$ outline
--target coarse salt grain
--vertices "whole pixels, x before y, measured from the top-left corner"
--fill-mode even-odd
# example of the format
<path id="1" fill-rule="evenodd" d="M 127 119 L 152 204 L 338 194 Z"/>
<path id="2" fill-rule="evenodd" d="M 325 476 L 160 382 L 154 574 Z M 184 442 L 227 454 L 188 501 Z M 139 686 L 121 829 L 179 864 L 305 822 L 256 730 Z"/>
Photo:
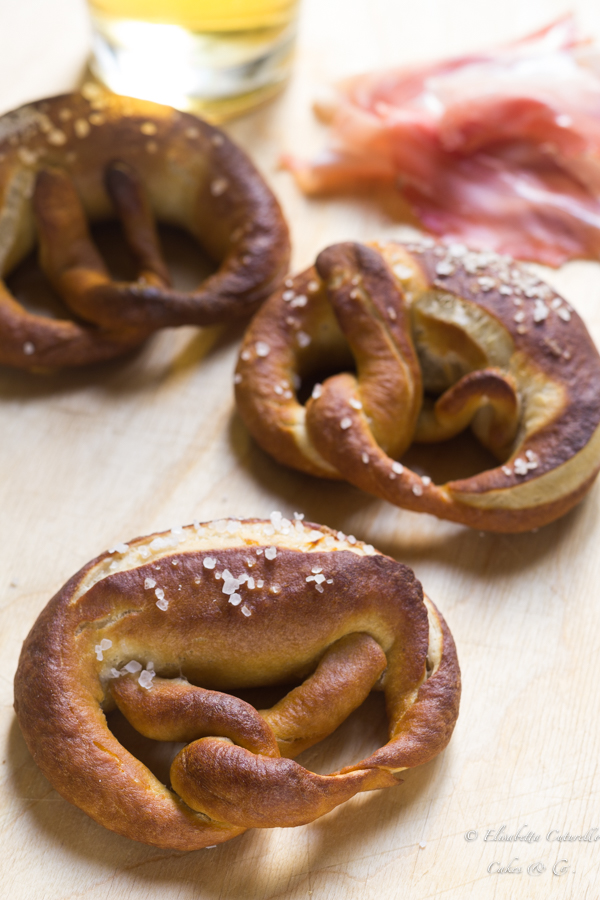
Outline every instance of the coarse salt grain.
<path id="1" fill-rule="evenodd" d="M 429 476 L 425 475 L 421 478 L 423 485 L 427 486 L 431 484 L 431 479 Z"/>
<path id="2" fill-rule="evenodd" d="M 350 428 L 352 424 L 352 419 L 349 417 L 344 417 L 340 422 L 340 426 L 342 430 L 346 430 Z"/>
<path id="3" fill-rule="evenodd" d="M 311 395 L 313 399 L 318 399 L 322 394 L 323 389 L 322 384 L 318 383 L 314 385 Z"/>
<path id="4" fill-rule="evenodd" d="M 168 546 L 166 541 L 161 537 L 157 537 L 151 542 L 149 546 L 150 550 L 155 551 L 160 550 Z"/>
<path id="5" fill-rule="evenodd" d="M 78 138 L 82 139 L 88 136 L 91 130 L 90 126 L 87 120 L 82 118 L 78 118 L 80 119 L 75 120 L 73 127 L 76 135 Z"/>
<path id="6" fill-rule="evenodd" d="M 363 452 L 361 456 L 362 461 L 364 464 L 368 464 L 370 460 L 369 454 L 367 452 Z"/>
<path id="7" fill-rule="evenodd" d="M 420 484 L 416 484 L 412 486 L 412 491 L 415 496 L 421 496 L 423 492 L 423 488 Z"/>
<path id="8" fill-rule="evenodd" d="M 251 610 L 245 604 L 241 607 L 241 611 L 243 615 L 247 617 L 251 616 Z"/>
<path id="9" fill-rule="evenodd" d="M 151 689 L 153 679 L 156 673 L 151 670 L 145 670 L 141 672 L 138 682 L 142 688 L 149 690 Z"/>
<path id="10" fill-rule="evenodd" d="M 168 609 L 169 603 L 170 602 L 165 599 L 161 599 L 157 600 L 156 605 L 161 611 L 165 611 Z"/>
<path id="11" fill-rule="evenodd" d="M 235 373 L 234 376 L 233 381 L 236 385 L 241 383 L 242 379 L 242 375 L 239 373 Z"/>
<path id="12" fill-rule="evenodd" d="M 23 344 L 23 351 L 25 355 L 31 355 L 35 353 L 35 347 L 33 343 L 29 341 L 28 341 Z"/>
<path id="13" fill-rule="evenodd" d="M 549 313 L 549 309 L 542 299 L 536 299 L 535 301 L 533 315 L 534 322 L 539 323 L 543 322 L 548 317 Z"/>
<path id="14" fill-rule="evenodd" d="M 296 295 L 294 291 L 289 289 L 285 291 L 284 291 L 282 295 L 282 299 L 286 302 L 290 302 L 294 299 Z"/>
<path id="15" fill-rule="evenodd" d="M 401 463 L 397 462 L 393 462 L 392 467 L 392 471 L 397 474 L 402 474 L 404 470 L 404 466 Z"/>
<path id="16" fill-rule="evenodd" d="M 208 556 L 204 558 L 203 563 L 204 568 L 211 570 L 214 569 L 217 561 L 215 558 Z"/>
<path id="17" fill-rule="evenodd" d="M 220 196 L 227 190 L 229 186 L 229 181 L 225 178 L 216 178 L 211 182 L 210 189 L 212 195 L 216 197 Z"/>
<path id="18" fill-rule="evenodd" d="M 528 470 L 528 466 L 526 461 L 518 457 L 514 462 L 514 472 L 518 475 L 522 476 L 527 474 Z"/>
<path id="19" fill-rule="evenodd" d="M 258 341 L 255 345 L 256 355 L 263 358 L 269 354 L 271 348 L 268 344 L 262 341 Z"/>
<path id="20" fill-rule="evenodd" d="M 117 553 L 121 554 L 125 553 L 129 549 L 129 545 L 122 542 L 116 544 L 111 548 L 107 551 L 111 554 Z"/>
<path id="21" fill-rule="evenodd" d="M 121 670 L 120 674 L 128 674 L 126 673 L 134 674 L 138 672 L 142 669 L 142 664 L 135 660 L 132 660 L 124 666 Z"/>
<path id="22" fill-rule="evenodd" d="M 403 280 L 411 278 L 413 273 L 410 268 L 400 263 L 397 263 L 392 266 L 394 274 L 400 279 Z"/>
<path id="23" fill-rule="evenodd" d="M 229 602 L 231 605 L 236 606 L 240 604 L 242 600 L 241 596 L 240 595 L 236 593 L 232 593 L 229 597 Z"/>
<path id="24" fill-rule="evenodd" d="M 102 661 L 103 657 L 103 652 L 111 647 L 112 647 L 112 641 L 105 638 L 101 640 L 100 644 L 96 645 L 95 648 L 96 656 L 98 660 Z"/>
<path id="25" fill-rule="evenodd" d="M 305 331 L 299 330 L 296 336 L 298 345 L 302 348 L 309 346 L 311 342 L 311 337 Z"/>
<path id="26" fill-rule="evenodd" d="M 147 577 L 144 582 L 144 588 L 147 590 L 154 588 L 156 586 L 156 582 L 153 578 Z"/>
<path id="27" fill-rule="evenodd" d="M 251 352 L 247 349 L 246 349 L 241 352 L 240 357 L 243 361 L 249 361 L 251 358 Z"/>
<path id="28" fill-rule="evenodd" d="M 356 398 L 352 398 L 349 400 L 349 404 L 353 409 L 358 410 L 362 410 L 363 406 L 362 402 Z"/>
<path id="29" fill-rule="evenodd" d="M 277 551 L 276 547 L 272 546 L 266 549 L 264 554 L 266 559 L 273 560 L 277 555 Z"/>

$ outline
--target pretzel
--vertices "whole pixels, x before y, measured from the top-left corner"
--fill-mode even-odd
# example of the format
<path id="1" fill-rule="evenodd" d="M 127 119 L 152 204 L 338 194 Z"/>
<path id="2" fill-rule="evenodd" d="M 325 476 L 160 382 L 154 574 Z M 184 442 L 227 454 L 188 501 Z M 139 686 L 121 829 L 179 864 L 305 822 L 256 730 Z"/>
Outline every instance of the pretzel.
<path id="1" fill-rule="evenodd" d="M 316 266 L 287 281 L 255 317 L 246 333 L 234 379 L 239 412 L 256 441 L 280 462 L 316 476 L 343 479 L 396 505 L 481 529 L 502 532 L 522 532 L 551 522 L 576 505 L 590 488 L 600 468 L 600 358 L 580 317 L 553 289 L 507 257 L 469 251 L 462 245 L 445 246 L 429 241 L 365 246 L 351 243 L 333 245 L 318 255 Z M 452 437 L 470 425 L 478 440 L 496 456 L 500 465 L 475 476 L 438 485 L 398 462 L 412 442 L 436 442 Z M 339 373 L 316 385 L 304 406 L 295 393 L 301 377 L 309 381 L 325 366 Z"/>
<path id="2" fill-rule="evenodd" d="M 35 761 L 58 792 L 108 829 L 156 846 L 188 850 L 224 842 L 250 827 L 293 826 L 310 822 L 359 792 L 395 785 L 400 771 L 426 762 L 447 746 L 458 714 L 460 675 L 451 633 L 410 569 L 349 536 L 273 513 L 270 521 L 229 519 L 188 527 L 122 544 L 83 567 L 45 607 L 24 644 L 15 681 L 15 707 L 22 732 Z M 375 689 L 385 691 L 389 723 L 389 741 L 369 757 L 330 775 L 315 775 L 291 759 L 333 731 Z M 187 742 L 170 767 L 170 790 L 112 736 L 104 714 L 116 705 L 138 731 L 154 740 Z M 260 711 L 227 692 L 247 687 L 301 682 L 270 709 Z"/>
<path id="3" fill-rule="evenodd" d="M 40 263 L 52 286 L 78 318 L 75 322 L 52 320 L 26 312 L 0 280 L 0 363 L 26 368 L 74 366 L 118 355 L 142 342 L 155 328 L 185 324 L 208 325 L 252 312 L 281 282 L 289 259 L 289 234 L 277 201 L 246 155 L 220 131 L 195 117 L 162 105 L 109 94 L 90 84 L 83 91 L 30 104 L 0 118 L 0 277 L 4 279 L 39 241 Z M 220 268 L 190 293 L 172 288 L 157 236 L 155 219 L 183 228 L 193 236 Z M 140 273 L 135 283 L 114 282 L 89 233 L 88 223 L 118 217 Z"/>

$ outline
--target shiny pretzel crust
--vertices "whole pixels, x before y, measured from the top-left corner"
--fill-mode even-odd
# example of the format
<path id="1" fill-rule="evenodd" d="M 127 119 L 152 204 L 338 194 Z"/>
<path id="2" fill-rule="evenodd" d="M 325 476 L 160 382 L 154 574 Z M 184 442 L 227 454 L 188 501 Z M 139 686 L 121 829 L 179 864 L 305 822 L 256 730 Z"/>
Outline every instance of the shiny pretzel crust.
<path id="1" fill-rule="evenodd" d="M 567 512 L 585 496 L 600 469 L 600 357 L 581 319 L 557 293 L 509 259 L 461 251 L 461 257 L 448 261 L 448 249 L 431 241 L 424 244 L 337 244 L 320 253 L 316 266 L 287 281 L 254 318 L 245 336 L 236 373 L 236 396 L 239 412 L 258 443 L 281 462 L 320 477 L 341 478 L 396 505 L 490 531 L 519 532 L 545 525 Z M 395 463 L 412 441 L 441 440 L 471 424 L 502 464 L 472 477 L 437 486 Z M 300 405 L 293 387 L 295 376 L 318 371 L 319 367 L 335 367 L 345 373 L 327 378 L 319 394 Z M 432 411 L 423 404 L 423 390 L 443 395 Z M 469 273 L 460 259 L 474 260 Z M 307 299 L 298 307 L 290 296 Z"/>
<path id="2" fill-rule="evenodd" d="M 106 93 L 95 88 L 84 95 L 75 93 L 43 100 L 10 112 L 0 119 L 0 278 L 5 278 L 36 244 L 36 232 L 41 242 L 41 264 L 56 290 L 79 317 L 75 321 L 53 320 L 26 312 L 0 280 L 0 363 L 31 369 L 79 365 L 116 356 L 139 344 L 156 328 L 185 324 L 207 325 L 250 313 L 278 286 L 288 266 L 289 234 L 277 200 L 246 155 L 224 133 L 196 117 L 162 105 Z M 190 293 L 172 289 L 164 278 L 164 268 L 152 245 L 153 219 L 183 228 L 191 234 L 220 268 Z M 132 284 L 112 282 L 87 233 L 87 224 L 117 217 L 117 205 L 125 218 L 124 231 L 146 277 Z M 110 166 L 124 171 L 124 177 L 111 179 Z M 144 272 L 144 253 L 154 265 L 154 271 Z"/>
<path id="3" fill-rule="evenodd" d="M 393 773 L 426 762 L 447 746 L 458 714 L 460 675 L 452 635 L 410 569 L 360 543 L 351 542 L 323 527 L 298 522 L 286 533 L 274 533 L 269 522 L 228 520 L 164 535 L 162 550 L 156 535 L 132 541 L 122 553 L 104 554 L 79 571 L 48 604 L 25 641 L 15 681 L 15 708 L 27 744 L 37 764 L 60 793 L 106 827 L 136 840 L 164 847 L 194 849 L 228 840 L 248 827 L 309 822 L 357 792 L 397 784 Z M 264 757 L 212 737 L 190 744 L 174 761 L 171 778 L 176 785 L 198 762 L 193 748 L 208 753 L 208 768 L 183 786 L 194 810 L 161 783 L 112 736 L 103 713 L 113 707 L 111 683 L 122 710 L 136 692 L 152 701 L 153 689 L 146 693 L 129 675 L 115 680 L 110 671 L 132 660 L 154 663 L 159 683 L 191 690 L 180 676 L 215 692 L 294 681 L 310 676 L 329 657 L 334 668 L 343 663 L 345 646 L 366 644 L 384 656 L 377 688 L 385 691 L 391 740 L 373 755 L 330 776 L 316 776 L 290 760 L 279 759 L 264 738 L 249 737 L 263 748 Z M 241 592 L 250 615 L 228 602 L 213 574 L 224 569 L 250 572 L 265 585 Z M 261 714 L 283 747 L 286 732 L 297 725 L 281 704 Z M 326 718 L 334 720 L 345 697 L 334 698 L 330 680 L 321 683 Z M 213 809 L 232 808 L 231 818 L 206 814 L 194 799 L 196 790 L 207 791 Z M 261 772 L 274 765 L 280 792 L 262 783 L 256 796 L 256 764 Z M 151 575 L 169 600 L 168 610 L 157 609 L 155 591 L 146 586 Z M 334 583 L 323 582 L 320 593 L 309 577 L 319 567 Z M 217 770 L 224 753 L 235 768 L 233 778 Z M 113 642 L 99 662 L 94 651 L 103 638 Z M 202 564 L 207 555 L 218 560 L 213 571 Z M 289 757 L 314 742 L 309 736 Z M 232 717 L 239 702 L 229 697 Z M 319 692 L 313 692 L 313 705 L 319 706 Z M 228 708 L 227 694 L 217 711 Z"/>

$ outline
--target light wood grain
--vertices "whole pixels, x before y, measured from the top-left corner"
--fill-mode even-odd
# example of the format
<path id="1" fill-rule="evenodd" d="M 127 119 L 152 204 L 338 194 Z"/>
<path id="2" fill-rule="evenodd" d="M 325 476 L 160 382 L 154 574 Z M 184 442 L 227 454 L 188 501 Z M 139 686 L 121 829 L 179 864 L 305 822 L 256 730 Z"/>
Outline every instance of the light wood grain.
<path id="1" fill-rule="evenodd" d="M 600 486 L 571 515 L 533 535 L 489 536 L 393 508 L 346 486 L 317 481 L 277 466 L 253 445 L 234 411 L 231 381 L 241 329 L 164 331 L 131 360 L 43 378 L 0 370 L 2 552 L 0 582 L 2 669 L 2 895 L 16 900 L 84 898 L 88 900 L 276 900 L 369 900 L 598 898 L 600 843 L 561 844 L 545 840 L 551 828 L 579 834 L 600 826 L 597 750 L 600 739 L 600 695 L 595 654 L 600 642 Z M 302 828 L 249 832 L 221 848 L 186 854 L 151 849 L 106 832 L 55 793 L 30 759 L 12 712 L 12 679 L 22 641 L 48 598 L 82 564 L 114 542 L 197 518 L 269 514 L 272 509 L 305 511 L 308 518 L 352 532 L 412 566 L 449 621 L 456 639 L 465 682 L 460 719 L 449 749 L 433 763 L 407 774 L 403 787 L 359 797 L 319 821 Z M 276 163 L 281 151 L 312 152 L 325 137 L 310 115 L 309 100 L 325 82 L 362 69 L 466 50 L 524 33 L 566 10 L 561 0 L 505 0 L 501 3 L 371 0 L 350 5 L 340 0 L 304 0 L 299 52 L 293 82 L 277 102 L 229 126 L 230 133 L 251 153 L 281 199 L 293 231 L 295 266 L 308 264 L 320 248 L 337 239 L 386 237 L 403 231 L 367 198 L 305 201 Z M 85 57 L 87 30 L 80 0 L 22 0 L 0 4 L 0 108 L 62 90 L 74 83 Z M 303 761 L 322 771 L 367 752 L 382 738 L 383 710 L 375 697 L 320 748 L 306 752 Z M 600 265 L 578 262 L 549 275 L 583 316 L 600 343 Z M 484 831 L 506 825 L 508 833 L 524 825 L 541 836 L 535 845 L 483 842 Z M 549 869 L 542 875 L 489 875 L 486 867 L 495 860 L 505 865 L 517 856 L 525 866 L 540 859 Z M 600 40 L 600 8 L 595 0 L 573 2 L 584 26 Z M 566 858 L 571 868 L 564 876 L 552 875 L 551 866 Z M 480 836 L 469 844 L 463 835 L 472 829 Z"/>

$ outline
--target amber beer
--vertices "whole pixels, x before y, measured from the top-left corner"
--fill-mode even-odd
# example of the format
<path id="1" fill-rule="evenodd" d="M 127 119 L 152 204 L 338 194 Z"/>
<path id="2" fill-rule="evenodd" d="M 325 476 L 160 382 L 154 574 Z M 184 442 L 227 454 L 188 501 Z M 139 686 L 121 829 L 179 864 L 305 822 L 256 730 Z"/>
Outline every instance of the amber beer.
<path id="1" fill-rule="evenodd" d="M 89 0 L 94 30 L 92 69 L 97 76 L 116 92 L 158 101 L 204 113 L 216 121 L 247 109 L 271 95 L 281 86 L 288 74 L 294 41 L 298 0 Z"/>

